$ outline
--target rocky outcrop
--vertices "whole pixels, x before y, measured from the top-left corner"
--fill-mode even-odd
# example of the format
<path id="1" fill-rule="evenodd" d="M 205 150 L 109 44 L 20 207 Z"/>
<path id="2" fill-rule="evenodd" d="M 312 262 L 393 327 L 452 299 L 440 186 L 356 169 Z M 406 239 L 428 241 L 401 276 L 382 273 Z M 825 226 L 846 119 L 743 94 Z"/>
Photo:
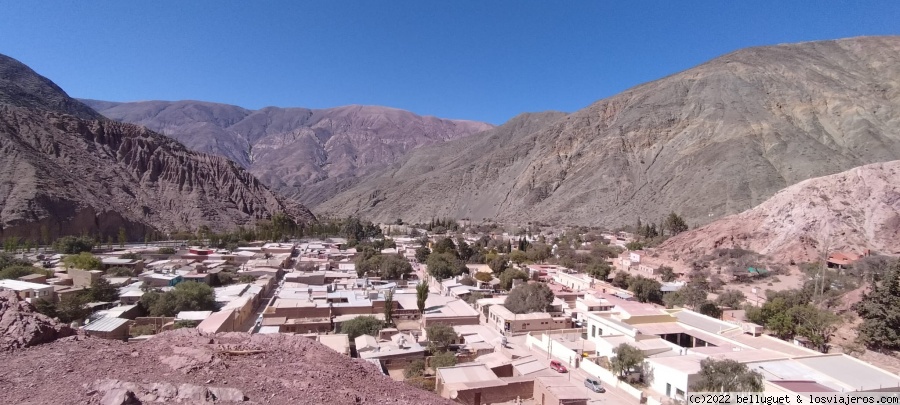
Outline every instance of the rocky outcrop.
<path id="1" fill-rule="evenodd" d="M 194 230 L 203 225 L 218 231 L 248 225 L 281 211 L 298 222 L 314 220 L 313 216 L 305 207 L 285 200 L 268 189 L 247 171 L 224 158 L 200 154 L 189 150 L 176 141 L 138 126 L 101 119 L 83 119 L 69 114 L 68 108 L 61 111 L 36 109 L 29 100 L 36 96 L 19 103 L 16 98 L 0 105 L 0 237 L 19 236 L 34 240 L 65 234 L 88 234 L 114 238 L 123 227 L 131 239 L 141 239 L 151 231 L 165 233 L 180 230 Z"/>
<path id="2" fill-rule="evenodd" d="M 44 315 L 36 312 L 31 304 L 19 298 L 14 291 L 0 291 L 0 351 L 7 351 L 24 348 L 51 342 L 57 339 L 74 335 L 75 331 L 67 325 L 63 325 Z"/>
<path id="3" fill-rule="evenodd" d="M 267 185 L 308 205 L 314 205 L 330 197 L 376 167 L 394 162 L 411 150 L 424 146 L 461 138 L 492 128 L 489 124 L 416 115 L 407 111 L 377 106 L 349 106 L 325 109 L 285 108 L 268 107 L 258 110 L 249 110 L 230 105 L 193 101 L 154 101 L 123 103 L 82 100 L 111 119 L 142 125 L 178 140 L 193 150 L 226 157 L 249 170 Z"/>
<path id="4" fill-rule="evenodd" d="M 28 404 L 76 403 L 83 404 L 198 403 L 312 404 L 423 404 L 448 405 L 453 403 L 436 395 L 393 380 L 370 363 L 342 355 L 310 339 L 296 335 L 231 333 L 205 336 L 195 329 L 180 329 L 163 333 L 143 342 L 131 343 L 85 337 L 65 339 L 13 353 L 0 353 L 0 385 L 5 403 Z M 159 360 L 175 357 L 182 358 L 178 368 Z"/>
<path id="5" fill-rule="evenodd" d="M 718 220 L 700 228 L 673 237 L 661 245 L 658 250 L 689 261 L 719 248 L 743 248 L 767 255 L 778 261 L 806 262 L 820 260 L 823 249 L 829 252 L 842 251 L 860 254 L 867 250 L 892 255 L 900 255 L 900 161 L 867 165 L 837 174 L 804 181 L 779 192 L 765 202 L 750 210 Z"/>
<path id="6" fill-rule="evenodd" d="M 522 116 L 480 137 L 415 150 L 396 164 L 363 179 L 317 207 L 316 211 L 344 215 L 356 212 L 378 221 L 428 221 L 431 217 L 487 218 L 510 222 L 534 221 L 611 227 L 659 220 L 672 211 L 680 213 L 693 226 L 754 207 L 789 185 L 871 163 L 900 159 L 900 37 L 868 37 L 772 46 L 740 50 L 691 69 L 632 89 L 530 130 L 520 130 Z"/>

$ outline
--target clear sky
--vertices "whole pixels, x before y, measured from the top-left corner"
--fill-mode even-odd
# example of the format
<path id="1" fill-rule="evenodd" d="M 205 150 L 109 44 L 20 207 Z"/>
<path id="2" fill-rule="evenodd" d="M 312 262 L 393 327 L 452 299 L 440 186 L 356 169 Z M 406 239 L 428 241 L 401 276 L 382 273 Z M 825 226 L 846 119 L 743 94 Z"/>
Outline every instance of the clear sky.
<path id="1" fill-rule="evenodd" d="M 189 99 L 230 103 L 253 109 L 268 106 L 323 108 L 351 104 L 384 105 L 442 117 L 480 120 L 499 124 L 520 113 L 547 110 L 574 111 L 633 86 L 680 71 L 720 55 L 749 46 L 861 36 L 900 34 L 900 1 L 624 1 L 323 1 L 0 1 L 0 52 L 22 61 L 60 85 L 72 96 L 116 101 Z"/>

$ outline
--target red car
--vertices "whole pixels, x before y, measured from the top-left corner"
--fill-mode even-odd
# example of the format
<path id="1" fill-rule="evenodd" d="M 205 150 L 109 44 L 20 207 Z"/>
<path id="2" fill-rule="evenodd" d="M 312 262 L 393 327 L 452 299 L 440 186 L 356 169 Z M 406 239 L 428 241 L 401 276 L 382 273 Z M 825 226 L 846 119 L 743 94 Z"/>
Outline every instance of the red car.
<path id="1" fill-rule="evenodd" d="M 566 373 L 567 371 L 566 367 L 562 365 L 559 361 L 553 360 L 550 363 L 550 368 L 559 373 Z"/>

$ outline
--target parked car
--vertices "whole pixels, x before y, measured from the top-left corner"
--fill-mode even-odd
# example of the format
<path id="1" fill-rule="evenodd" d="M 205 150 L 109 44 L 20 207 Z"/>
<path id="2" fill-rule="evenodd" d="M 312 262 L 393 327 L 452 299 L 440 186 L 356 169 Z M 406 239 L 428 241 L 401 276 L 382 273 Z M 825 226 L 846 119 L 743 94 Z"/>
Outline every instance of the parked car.
<path id="1" fill-rule="evenodd" d="M 560 373 L 566 373 L 567 371 L 566 367 L 562 365 L 559 361 L 553 360 L 550 363 L 550 368 Z"/>
<path id="2" fill-rule="evenodd" d="M 606 390 L 600 384 L 599 380 L 587 379 L 585 379 L 584 384 L 587 387 L 591 390 L 597 393 L 604 393 Z"/>

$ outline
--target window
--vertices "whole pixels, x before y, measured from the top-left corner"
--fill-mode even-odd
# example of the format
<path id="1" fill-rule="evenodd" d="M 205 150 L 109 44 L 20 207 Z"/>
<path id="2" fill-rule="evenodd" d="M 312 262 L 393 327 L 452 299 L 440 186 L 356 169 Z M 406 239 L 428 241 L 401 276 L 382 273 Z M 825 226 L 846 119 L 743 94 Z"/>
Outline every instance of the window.
<path id="1" fill-rule="evenodd" d="M 596 337 L 596 325 L 592 325 L 591 328 L 592 333 L 591 334 L 592 337 Z"/>

